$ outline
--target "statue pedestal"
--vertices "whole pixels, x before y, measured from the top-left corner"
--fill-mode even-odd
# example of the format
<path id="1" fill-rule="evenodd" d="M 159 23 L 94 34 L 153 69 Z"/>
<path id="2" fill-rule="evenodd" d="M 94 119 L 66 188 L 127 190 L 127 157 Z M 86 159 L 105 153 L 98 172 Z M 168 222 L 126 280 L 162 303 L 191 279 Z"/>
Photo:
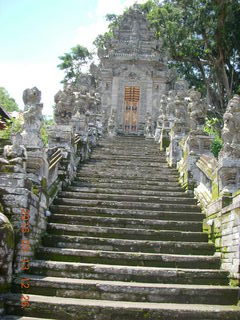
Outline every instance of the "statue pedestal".
<path id="1" fill-rule="evenodd" d="M 180 144 L 182 151 L 183 156 L 181 160 L 177 163 L 177 167 L 180 173 L 180 182 L 185 189 L 193 190 L 195 187 L 197 182 L 200 181 L 200 174 L 198 169 L 196 163 L 200 156 L 204 154 L 207 155 L 212 155 L 210 149 L 213 139 L 213 137 L 202 134 L 201 135 L 195 134 L 190 132 L 189 135 L 181 140 Z"/>
<path id="2" fill-rule="evenodd" d="M 221 157 L 221 154 L 218 161 L 218 172 L 219 190 L 222 195 L 227 194 L 231 194 L 235 192 L 240 189 L 240 159 L 238 159 L 228 156 L 230 157 Z"/>

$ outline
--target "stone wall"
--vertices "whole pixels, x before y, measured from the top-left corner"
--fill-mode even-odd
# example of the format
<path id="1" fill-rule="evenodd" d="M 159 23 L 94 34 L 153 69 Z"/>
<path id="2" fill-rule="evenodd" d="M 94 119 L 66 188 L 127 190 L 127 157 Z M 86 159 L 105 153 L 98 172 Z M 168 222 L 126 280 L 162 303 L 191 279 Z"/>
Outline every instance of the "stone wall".
<path id="1" fill-rule="evenodd" d="M 230 272 L 230 279 L 233 284 L 239 284 L 240 278 L 240 161 L 240 138 L 239 134 L 240 118 L 240 96 L 236 95 L 229 101 L 227 109 L 224 115 L 224 126 L 222 130 L 223 147 L 217 160 L 213 155 L 210 150 L 211 145 L 213 138 L 207 135 L 203 130 L 204 118 L 206 114 L 206 109 L 204 101 L 194 89 L 182 91 L 181 97 L 185 96 L 184 100 L 179 99 L 178 95 L 172 95 L 172 99 L 163 99 L 160 103 L 161 108 L 158 122 L 159 121 L 155 136 L 161 137 L 154 140 L 160 143 L 160 150 L 166 150 L 167 161 L 170 166 L 176 166 L 179 172 L 179 181 L 185 190 L 189 192 L 194 192 L 195 196 L 206 215 L 204 222 L 204 227 L 209 235 L 209 241 L 213 242 L 222 260 L 222 269 L 226 270 Z M 185 118 L 189 122 L 184 124 L 181 114 L 184 114 L 185 107 Z M 174 110 L 173 117 L 168 111 L 172 106 Z M 164 146 L 167 138 L 169 142 L 169 147 Z"/>
<path id="2" fill-rule="evenodd" d="M 239 285 L 240 281 L 240 213 L 240 191 L 227 200 L 232 202 L 226 206 L 226 199 L 219 199 L 207 206 L 205 210 L 206 214 L 206 218 L 204 222 L 205 229 L 209 232 L 209 238 L 215 245 L 221 256 L 222 262 L 222 269 L 226 270 L 230 272 L 230 280 L 233 285 Z"/>
<path id="3" fill-rule="evenodd" d="M 101 134 L 102 127 L 98 115 L 98 107 L 99 99 L 85 92 L 81 97 L 81 108 L 85 107 L 84 111 L 80 110 L 79 99 L 73 98 L 77 96 L 68 86 L 63 93 L 58 93 L 56 101 L 55 116 L 56 123 L 48 129 L 48 146 L 44 145 L 41 136 L 41 129 L 43 123 L 41 97 L 41 92 L 36 88 L 24 90 L 23 99 L 25 104 L 24 115 L 24 131 L 20 134 L 12 135 L 11 141 L 2 141 L 0 164 L 0 200 L 2 204 L 0 218 L 0 262 L 0 291 L 10 286 L 12 275 L 12 264 L 14 273 L 20 273 L 29 268 L 31 260 L 41 241 L 42 236 L 46 231 L 47 217 L 51 215 L 49 208 L 57 193 L 75 177 L 77 168 L 80 162 L 88 159 L 91 152 Z M 66 113 L 69 107 L 72 115 L 66 118 Z"/>

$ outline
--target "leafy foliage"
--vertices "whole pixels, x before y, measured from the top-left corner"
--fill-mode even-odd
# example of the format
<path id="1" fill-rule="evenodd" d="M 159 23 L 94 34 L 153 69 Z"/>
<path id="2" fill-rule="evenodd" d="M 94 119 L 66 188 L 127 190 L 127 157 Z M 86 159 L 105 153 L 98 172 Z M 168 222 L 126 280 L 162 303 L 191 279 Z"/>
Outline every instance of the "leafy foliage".
<path id="1" fill-rule="evenodd" d="M 19 111 L 18 105 L 17 104 L 13 98 L 11 98 L 9 94 L 5 88 L 1 87 L 0 88 L 0 106 L 3 107 L 5 111 L 10 112 L 15 111 Z"/>
<path id="2" fill-rule="evenodd" d="M 80 77 L 81 75 L 81 70 L 82 66 L 88 62 L 92 58 L 92 54 L 88 51 L 88 49 L 80 45 L 76 45 L 78 46 L 73 47 L 69 53 L 66 53 L 58 58 L 62 61 L 61 62 L 57 67 L 61 70 L 64 70 L 65 74 L 64 81 L 63 79 L 62 83 L 76 83 Z"/>
<path id="3" fill-rule="evenodd" d="M 163 39 L 163 46 L 168 50 L 170 57 L 170 65 L 175 67 L 188 81 L 203 93 L 207 94 L 209 103 L 215 106 L 215 110 L 218 115 L 223 114 L 227 103 L 233 92 L 236 92 L 240 78 L 240 40 L 239 36 L 240 30 L 240 7 L 239 0 L 198 0 L 194 1 L 184 0 L 166 0 L 162 1 L 150 0 L 141 6 L 143 12 L 147 13 L 151 26 L 155 28 L 157 37 Z"/>
<path id="4" fill-rule="evenodd" d="M 207 119 L 205 124 L 204 131 L 210 135 L 214 137 L 214 139 L 211 146 L 211 151 L 217 159 L 219 153 L 221 150 L 223 146 L 223 141 L 221 137 L 221 129 L 223 124 L 223 120 L 222 119 L 214 118 L 210 118 L 208 119 Z"/>
<path id="5" fill-rule="evenodd" d="M 0 130 L 0 138 L 7 139 L 9 139 L 12 133 L 17 133 L 22 132 L 23 128 L 23 120 L 20 118 L 12 118 L 11 120 L 7 120 L 6 123 L 6 128 L 4 130 Z"/>
<path id="6" fill-rule="evenodd" d="M 41 129 L 41 137 L 45 146 L 49 145 L 48 144 L 48 131 L 47 133 L 48 128 L 54 124 L 54 121 L 50 119 L 51 120 L 48 120 L 44 119 L 43 125 Z"/>

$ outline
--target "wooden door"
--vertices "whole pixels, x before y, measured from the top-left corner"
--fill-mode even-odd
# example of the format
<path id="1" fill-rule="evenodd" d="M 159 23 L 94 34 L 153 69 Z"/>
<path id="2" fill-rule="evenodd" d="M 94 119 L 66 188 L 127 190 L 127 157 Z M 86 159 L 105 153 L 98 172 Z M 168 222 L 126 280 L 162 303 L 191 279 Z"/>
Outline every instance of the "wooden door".
<path id="1" fill-rule="evenodd" d="M 125 87 L 124 104 L 125 111 L 124 112 L 124 131 L 129 133 L 133 133 L 137 132 L 138 118 L 138 112 L 140 97 L 140 89 L 141 88 L 132 86 L 133 87 Z"/>

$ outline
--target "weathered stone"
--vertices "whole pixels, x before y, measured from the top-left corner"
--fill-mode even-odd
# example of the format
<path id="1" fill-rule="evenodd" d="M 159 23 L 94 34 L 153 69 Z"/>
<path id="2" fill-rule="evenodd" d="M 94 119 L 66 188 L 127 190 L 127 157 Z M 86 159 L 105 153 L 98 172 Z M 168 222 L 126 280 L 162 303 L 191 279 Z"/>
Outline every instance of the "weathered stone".
<path id="1" fill-rule="evenodd" d="M 41 99 L 41 92 L 35 87 L 31 89 L 26 89 L 23 94 L 23 100 L 25 105 L 24 110 L 23 116 L 24 120 L 24 129 L 22 133 L 23 141 L 24 146 L 31 148 L 35 148 L 35 147 L 39 148 L 43 147 L 43 142 L 41 136 L 41 129 L 43 124 L 43 120 L 42 113 L 43 105 L 40 103 Z"/>
<path id="2" fill-rule="evenodd" d="M 10 222 L 6 216 L 1 213 L 0 214 L 0 293 L 5 292 L 3 291 L 8 291 L 10 287 L 12 279 L 12 268 L 14 249 L 14 233 L 13 228 Z"/>

